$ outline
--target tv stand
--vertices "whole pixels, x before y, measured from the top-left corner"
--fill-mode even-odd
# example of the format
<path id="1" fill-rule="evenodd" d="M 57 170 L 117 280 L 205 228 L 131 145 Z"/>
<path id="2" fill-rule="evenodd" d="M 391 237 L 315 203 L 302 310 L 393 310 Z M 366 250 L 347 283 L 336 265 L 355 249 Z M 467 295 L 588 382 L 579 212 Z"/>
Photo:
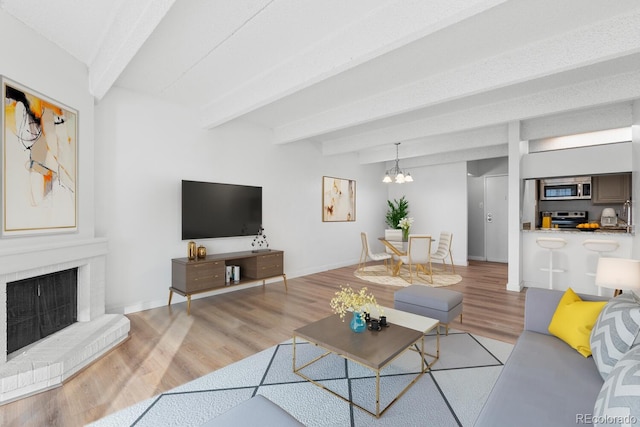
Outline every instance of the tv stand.
<path id="1" fill-rule="evenodd" d="M 264 286 L 267 279 L 282 276 L 286 291 L 288 291 L 286 276 L 284 272 L 283 263 L 284 251 L 270 250 L 260 252 L 248 251 L 217 254 L 208 255 L 202 259 L 189 260 L 188 258 L 172 258 L 172 284 L 170 288 L 168 304 L 170 306 L 174 292 L 187 298 L 187 313 L 190 315 L 191 295 L 262 280 Z M 235 265 L 240 266 L 240 280 L 226 283 L 226 269 L 227 265 Z"/>

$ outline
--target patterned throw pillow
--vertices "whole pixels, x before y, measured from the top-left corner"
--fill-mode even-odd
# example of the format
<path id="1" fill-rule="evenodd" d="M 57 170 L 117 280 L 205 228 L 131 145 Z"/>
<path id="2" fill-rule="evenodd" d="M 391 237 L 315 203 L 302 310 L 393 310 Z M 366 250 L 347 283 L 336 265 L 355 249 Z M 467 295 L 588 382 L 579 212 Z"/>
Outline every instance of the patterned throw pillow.
<path id="1" fill-rule="evenodd" d="M 634 344 L 640 332 L 640 305 L 632 293 L 621 295 L 609 301 L 600 314 L 590 336 L 590 345 L 595 363 L 601 376 L 605 381 L 617 362 Z"/>
<path id="2" fill-rule="evenodd" d="M 596 400 L 592 421 L 595 427 L 601 425 L 609 427 L 635 425 L 640 419 L 640 345 L 626 353 L 617 363 L 605 381 Z"/>

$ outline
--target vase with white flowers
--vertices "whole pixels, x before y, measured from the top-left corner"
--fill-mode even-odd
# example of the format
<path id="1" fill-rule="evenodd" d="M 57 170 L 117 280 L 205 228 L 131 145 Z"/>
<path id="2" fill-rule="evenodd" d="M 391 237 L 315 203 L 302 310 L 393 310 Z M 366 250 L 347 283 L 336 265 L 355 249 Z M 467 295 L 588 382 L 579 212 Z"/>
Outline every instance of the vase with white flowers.
<path id="1" fill-rule="evenodd" d="M 349 285 L 344 286 L 340 285 L 340 290 L 335 293 L 335 297 L 330 300 L 330 305 L 334 312 L 340 316 L 343 322 L 347 312 L 352 312 L 353 316 L 349 326 L 353 331 L 358 333 L 364 331 L 366 327 L 365 315 L 365 311 L 370 311 L 372 306 L 377 308 L 381 314 L 382 310 L 378 305 L 374 295 L 368 291 L 366 287 L 361 288 L 358 292 L 354 291 Z"/>
<path id="2" fill-rule="evenodd" d="M 403 241 L 408 241 L 409 231 L 414 221 L 415 220 L 411 217 L 403 217 L 399 222 L 398 227 L 402 229 Z"/>

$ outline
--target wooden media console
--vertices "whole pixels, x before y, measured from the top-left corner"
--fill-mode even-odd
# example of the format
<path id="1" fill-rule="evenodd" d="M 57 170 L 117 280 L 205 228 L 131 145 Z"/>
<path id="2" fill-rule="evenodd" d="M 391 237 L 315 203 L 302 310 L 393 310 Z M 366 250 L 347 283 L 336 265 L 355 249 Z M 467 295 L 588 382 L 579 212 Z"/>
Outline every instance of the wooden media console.
<path id="1" fill-rule="evenodd" d="M 270 250 L 258 252 L 246 251 L 208 255 L 204 258 L 191 260 L 185 257 L 172 259 L 172 285 L 169 289 L 169 306 L 174 292 L 187 298 L 187 313 L 190 315 L 191 295 L 262 280 L 264 286 L 267 279 L 279 276 L 283 278 L 285 289 L 287 289 L 287 283 L 283 265 L 284 252 L 277 250 Z M 240 266 L 240 281 L 226 282 L 226 266 Z"/>

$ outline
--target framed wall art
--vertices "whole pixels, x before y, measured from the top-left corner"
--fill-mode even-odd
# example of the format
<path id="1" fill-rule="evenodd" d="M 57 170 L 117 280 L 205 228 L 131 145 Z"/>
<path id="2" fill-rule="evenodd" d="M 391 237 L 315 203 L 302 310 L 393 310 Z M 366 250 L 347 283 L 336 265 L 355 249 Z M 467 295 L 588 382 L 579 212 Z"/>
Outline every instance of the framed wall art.
<path id="1" fill-rule="evenodd" d="M 77 190 L 78 112 L 62 104 L 6 78 L 1 77 L 3 106 L 0 124 L 2 129 L 2 236 L 13 236 L 77 231 Z"/>
<path id="2" fill-rule="evenodd" d="M 323 222 L 333 222 L 356 221 L 356 181 L 347 179 L 323 176 L 323 209 L 322 218 Z"/>

